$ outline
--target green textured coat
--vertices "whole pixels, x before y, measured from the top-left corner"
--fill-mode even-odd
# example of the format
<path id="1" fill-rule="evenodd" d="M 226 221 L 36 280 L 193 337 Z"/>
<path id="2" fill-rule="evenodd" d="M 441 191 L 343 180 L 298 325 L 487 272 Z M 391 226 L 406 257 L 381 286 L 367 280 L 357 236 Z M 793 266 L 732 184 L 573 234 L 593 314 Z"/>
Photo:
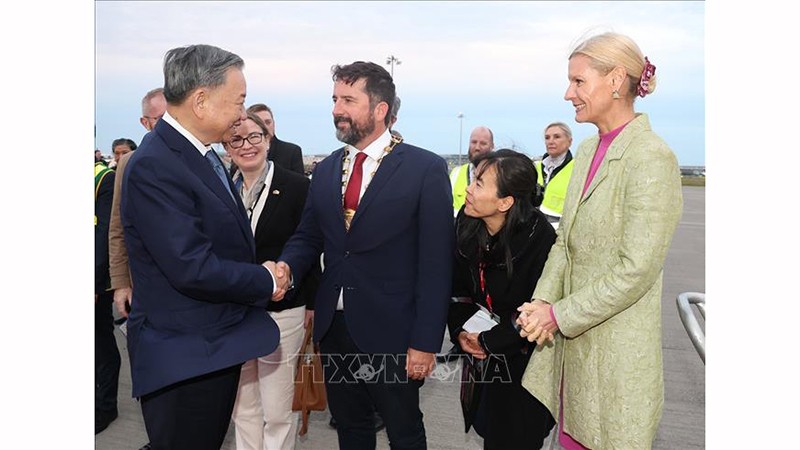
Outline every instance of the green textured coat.
<path id="1" fill-rule="evenodd" d="M 563 373 L 564 430 L 590 449 L 647 449 L 651 447 L 662 414 L 663 388 L 661 305 L 663 263 L 682 211 L 682 196 L 679 166 L 675 156 L 665 142 L 652 131 L 646 114 L 638 114 L 612 142 L 585 196 L 581 200 L 581 194 L 599 138 L 595 136 L 585 140 L 578 150 L 557 238 L 533 296 L 551 302 L 561 331 L 552 344 L 537 347 L 523 378 L 523 385 L 558 417 L 559 383 Z"/>

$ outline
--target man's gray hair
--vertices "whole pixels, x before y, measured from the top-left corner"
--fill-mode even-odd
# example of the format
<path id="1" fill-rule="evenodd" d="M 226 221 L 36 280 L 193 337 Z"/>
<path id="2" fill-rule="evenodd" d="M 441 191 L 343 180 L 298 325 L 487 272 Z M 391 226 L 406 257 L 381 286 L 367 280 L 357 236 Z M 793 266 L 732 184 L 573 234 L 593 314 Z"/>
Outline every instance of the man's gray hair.
<path id="1" fill-rule="evenodd" d="M 162 87 L 158 87 L 147 92 L 147 94 L 143 97 L 142 102 L 142 114 L 144 117 L 147 113 L 147 109 L 149 105 L 151 99 L 157 96 L 164 96 L 164 90 Z"/>
<path id="2" fill-rule="evenodd" d="M 245 64 L 242 58 L 235 54 L 214 46 L 201 44 L 171 49 L 166 54 L 164 60 L 164 94 L 168 103 L 174 105 L 181 104 L 192 91 L 200 87 L 209 87 L 213 88 L 224 84 L 228 68 L 234 67 L 241 70 Z"/>

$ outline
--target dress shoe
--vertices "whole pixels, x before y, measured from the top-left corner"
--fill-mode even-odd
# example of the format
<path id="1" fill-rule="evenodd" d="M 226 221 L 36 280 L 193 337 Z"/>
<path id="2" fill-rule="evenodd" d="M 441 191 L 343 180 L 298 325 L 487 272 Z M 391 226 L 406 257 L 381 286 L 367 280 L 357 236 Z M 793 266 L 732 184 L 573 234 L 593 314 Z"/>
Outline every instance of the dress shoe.
<path id="1" fill-rule="evenodd" d="M 118 412 L 116 409 L 111 411 L 95 411 L 95 434 L 98 434 L 107 428 L 111 422 L 113 422 L 118 416 Z"/>

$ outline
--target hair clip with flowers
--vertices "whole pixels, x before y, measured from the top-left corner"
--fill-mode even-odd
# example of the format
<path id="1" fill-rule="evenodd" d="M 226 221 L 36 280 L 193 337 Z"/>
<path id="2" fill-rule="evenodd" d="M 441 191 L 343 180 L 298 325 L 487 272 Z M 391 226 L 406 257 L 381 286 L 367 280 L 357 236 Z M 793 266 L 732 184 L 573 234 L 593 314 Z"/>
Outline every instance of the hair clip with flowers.
<path id="1" fill-rule="evenodd" d="M 645 97 L 649 92 L 649 82 L 653 75 L 655 74 L 656 66 L 650 63 L 648 57 L 645 57 L 645 64 L 638 87 L 637 88 L 637 92 L 640 97 Z"/>

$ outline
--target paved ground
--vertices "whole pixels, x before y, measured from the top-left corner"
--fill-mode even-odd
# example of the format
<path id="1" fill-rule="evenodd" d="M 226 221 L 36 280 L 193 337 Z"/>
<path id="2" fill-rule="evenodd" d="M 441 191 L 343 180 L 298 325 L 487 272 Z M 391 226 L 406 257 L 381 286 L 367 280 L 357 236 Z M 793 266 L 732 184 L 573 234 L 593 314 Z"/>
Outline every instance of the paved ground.
<path id="1" fill-rule="evenodd" d="M 692 345 L 677 314 L 675 297 L 682 292 L 705 292 L 705 188 L 684 186 L 684 212 L 665 265 L 663 305 L 663 348 L 665 387 L 665 403 L 662 420 L 653 448 L 665 450 L 678 449 L 687 450 L 705 448 L 705 367 Z M 433 450 L 482 450 L 482 439 L 472 432 L 465 435 L 458 400 L 458 383 L 447 381 L 427 380 L 421 392 L 421 407 L 424 413 L 429 448 Z M 95 438 L 96 450 L 135 450 L 148 441 L 138 403 L 130 398 L 131 387 L 125 340 L 119 335 L 118 342 L 123 358 L 119 394 L 119 418 Z M 298 440 L 297 450 L 327 450 L 336 448 L 336 432 L 328 427 L 329 413 L 325 412 L 311 413 L 309 433 Z M 386 432 L 378 433 L 378 449 L 389 449 Z M 232 426 L 222 449 L 234 449 Z M 443 340 L 443 351 L 450 348 L 449 343 Z M 449 363 L 454 370 L 456 363 Z"/>

